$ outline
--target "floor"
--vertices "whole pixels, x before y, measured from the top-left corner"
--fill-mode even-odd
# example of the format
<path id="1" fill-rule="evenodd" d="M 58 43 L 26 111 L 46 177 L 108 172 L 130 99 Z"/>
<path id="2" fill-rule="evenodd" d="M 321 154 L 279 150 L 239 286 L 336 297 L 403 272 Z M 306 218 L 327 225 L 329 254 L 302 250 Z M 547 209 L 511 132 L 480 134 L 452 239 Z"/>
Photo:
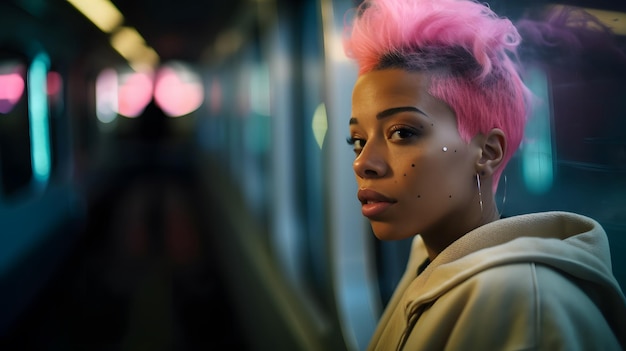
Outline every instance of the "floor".
<path id="1" fill-rule="evenodd" d="M 118 350 L 122 351 L 197 350 L 246 350 L 244 340 L 234 317 L 233 306 L 229 299 L 211 243 L 211 236 L 219 234 L 220 228 L 207 228 L 205 223 L 220 222 L 204 218 L 193 189 L 180 178 L 164 175 L 144 175 L 118 187 L 91 208 L 84 235 L 71 256 L 7 341 L 17 350 Z"/>

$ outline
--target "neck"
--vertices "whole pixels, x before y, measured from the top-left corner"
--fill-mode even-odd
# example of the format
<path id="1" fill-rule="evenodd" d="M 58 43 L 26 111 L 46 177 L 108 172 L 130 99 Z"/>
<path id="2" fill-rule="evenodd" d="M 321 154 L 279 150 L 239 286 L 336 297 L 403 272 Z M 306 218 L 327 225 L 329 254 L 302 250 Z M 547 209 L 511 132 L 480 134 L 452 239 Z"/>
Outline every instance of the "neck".
<path id="1" fill-rule="evenodd" d="M 489 200 L 483 203 L 483 207 L 473 211 L 464 211 L 458 215 L 454 221 L 447 221 L 443 224 L 425 233 L 421 234 L 425 244 L 429 258 L 431 261 L 452 243 L 464 235 L 473 230 L 484 225 L 500 219 L 500 215 L 494 199 L 490 196 Z"/>

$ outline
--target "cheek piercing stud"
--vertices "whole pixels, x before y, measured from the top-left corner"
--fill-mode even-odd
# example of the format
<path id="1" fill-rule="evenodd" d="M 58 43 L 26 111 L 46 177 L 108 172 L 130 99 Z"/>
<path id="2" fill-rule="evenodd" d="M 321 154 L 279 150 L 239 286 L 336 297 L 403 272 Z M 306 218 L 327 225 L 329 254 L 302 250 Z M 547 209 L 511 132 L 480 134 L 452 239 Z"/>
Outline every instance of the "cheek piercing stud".
<path id="1" fill-rule="evenodd" d="M 448 150 L 448 148 L 444 146 L 443 149 L 442 147 L 443 152 L 447 152 Z"/>

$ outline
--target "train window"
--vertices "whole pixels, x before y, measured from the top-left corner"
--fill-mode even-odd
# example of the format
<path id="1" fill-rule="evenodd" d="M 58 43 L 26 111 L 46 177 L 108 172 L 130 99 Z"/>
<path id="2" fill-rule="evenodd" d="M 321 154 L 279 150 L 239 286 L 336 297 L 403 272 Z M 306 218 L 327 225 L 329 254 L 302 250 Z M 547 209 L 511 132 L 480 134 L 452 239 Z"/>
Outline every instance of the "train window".
<path id="1" fill-rule="evenodd" d="M 520 149 L 522 166 L 522 177 L 525 188 L 533 193 L 540 194 L 548 191 L 553 186 L 554 178 L 555 153 L 553 149 L 552 136 L 553 132 L 552 127 L 552 120 L 550 104 L 549 83 L 547 75 L 541 68 L 531 66 L 527 69 L 526 80 L 526 84 L 537 97 L 538 102 L 530 118 L 527 123 L 525 133 L 525 140 Z M 504 211 L 504 202 L 500 210 Z M 505 195 L 503 191 L 502 197 L 505 201 Z"/>
<path id="2" fill-rule="evenodd" d="M 526 78 L 530 87 L 544 104 L 540 104 L 529 121 L 525 141 L 507 169 L 508 185 L 502 192 L 507 191 L 504 215 L 550 210 L 561 210 L 579 213 L 596 219 L 606 230 L 611 244 L 613 267 L 626 267 L 626 258 L 618 253 L 626 249 L 626 201 L 626 185 L 623 180 L 626 169 L 626 120 L 621 117 L 626 107 L 626 32 L 623 27 L 626 19 L 626 13 L 616 11 L 616 4 L 595 3 L 591 9 L 576 0 L 558 7 L 539 7 L 531 17 L 524 15 L 523 20 L 540 21 L 547 29 L 555 32 L 565 24 L 554 19 L 567 18 L 572 37 L 568 40 L 558 37 L 548 49 L 542 41 L 525 32 L 523 22 L 518 22 L 526 41 L 523 60 L 528 69 Z M 622 287 L 626 287 L 626 274 L 623 269 L 614 269 L 615 275 Z"/>
<path id="3" fill-rule="evenodd" d="M 49 99 L 47 93 L 49 86 L 49 68 L 50 64 L 48 56 L 43 53 L 39 53 L 30 60 L 26 56 L 8 52 L 0 52 L 0 77 L 2 81 L 0 93 L 0 166 L 2 195 L 11 196 L 31 186 L 40 188 L 46 185 L 50 177 L 52 164 L 50 141 Z"/>
<path id="4" fill-rule="evenodd" d="M 27 86 L 27 72 L 28 62 L 27 57 L 9 52 L 0 52 L 0 162 L 1 186 L 2 194 L 10 196 L 29 185 L 32 177 L 31 159 L 30 128 Z"/>
<path id="5" fill-rule="evenodd" d="M 268 224 L 271 213 L 271 170 L 270 154 L 272 143 L 271 134 L 269 102 L 269 69 L 267 64 L 263 59 L 259 48 L 254 45 L 241 53 L 239 70 L 234 72 L 234 83 L 236 87 L 236 92 L 231 92 L 231 112 L 235 117 L 228 122 L 229 134 L 234 137 L 231 146 L 231 156 L 234 161 L 238 159 L 244 162 L 235 162 L 231 164 L 231 169 L 243 189 L 246 203 L 255 216 L 261 223 Z"/>
<path id="6" fill-rule="evenodd" d="M 331 234 L 329 243 L 337 312 L 342 330 L 350 330 L 345 336 L 349 349 L 365 349 L 374 330 L 381 311 L 381 298 L 379 293 L 373 242 L 374 238 L 369 229 L 369 224 L 361 214 L 356 197 L 357 187 L 352 166 L 354 155 L 346 143 L 348 121 L 351 111 L 351 98 L 352 88 L 357 76 L 357 69 L 353 62 L 346 58 L 342 46 L 346 14 L 353 9 L 354 3 L 349 0 L 342 0 L 322 7 L 322 18 L 324 37 L 324 61 L 327 80 L 325 88 L 325 99 L 328 116 L 328 127 L 325 137 L 323 154 L 325 169 L 325 198 L 327 222 L 326 228 Z"/>
<path id="7" fill-rule="evenodd" d="M 297 100 L 300 101 L 299 113 L 294 113 L 296 126 L 295 130 L 300 130 L 299 134 L 303 138 L 296 138 L 295 143 L 299 146 L 296 160 L 299 173 L 297 177 L 298 200 L 303 212 L 304 228 L 304 238 L 300 254 L 303 262 L 300 274 L 306 277 L 306 282 L 318 301 L 324 304 L 327 311 L 331 311 L 332 302 L 325 297 L 331 291 L 332 281 L 328 264 L 329 250 L 329 238 L 326 234 L 323 177 L 324 173 L 323 154 L 324 143 L 328 125 L 326 108 L 323 95 L 323 51 L 321 38 L 322 30 L 319 12 L 315 10 L 316 2 L 306 2 L 295 17 L 301 25 L 303 29 L 297 42 L 301 43 L 297 71 L 301 73 L 296 83 L 299 87 Z"/>
<path id="8" fill-rule="evenodd" d="M 241 86 L 245 92 L 240 92 L 246 101 L 240 101 L 239 105 L 241 109 L 245 111 L 243 116 L 242 142 L 244 157 L 251 162 L 247 164 L 246 176 L 241 179 L 243 187 L 249 195 L 248 201 L 259 218 L 265 218 L 269 215 L 266 211 L 271 200 L 269 192 L 272 172 L 270 163 L 268 158 L 272 143 L 271 122 L 269 104 L 270 97 L 269 74 L 267 64 L 261 60 L 252 59 L 245 73 L 243 71 L 240 79 L 248 82 Z"/>

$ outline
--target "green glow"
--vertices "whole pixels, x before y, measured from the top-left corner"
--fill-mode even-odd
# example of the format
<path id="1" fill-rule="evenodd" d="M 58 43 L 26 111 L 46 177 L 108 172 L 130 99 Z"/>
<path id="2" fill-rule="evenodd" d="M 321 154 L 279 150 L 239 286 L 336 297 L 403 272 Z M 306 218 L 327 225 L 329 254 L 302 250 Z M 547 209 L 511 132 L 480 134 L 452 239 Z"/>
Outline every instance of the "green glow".
<path id="1" fill-rule="evenodd" d="M 321 103 L 316 109 L 312 121 L 312 128 L 315 139 L 320 149 L 322 148 L 325 136 L 328 128 L 326 111 L 325 104 Z"/>
<path id="2" fill-rule="evenodd" d="M 47 89 L 47 76 L 49 64 L 49 59 L 47 55 L 41 53 L 34 58 L 28 73 L 29 116 L 30 120 L 31 144 L 31 159 L 34 179 L 37 183 L 42 184 L 46 183 L 49 179 L 51 168 L 51 162 L 49 132 Z"/>
<path id="3" fill-rule="evenodd" d="M 526 81 L 528 86 L 537 97 L 539 99 L 539 103 L 535 108 L 527 123 L 524 143 L 521 149 L 522 153 L 522 169 L 524 182 L 528 190 L 533 193 L 538 194 L 546 193 L 552 187 L 554 179 L 554 157 L 551 139 L 551 108 L 549 97 L 549 90 L 547 78 L 544 72 L 537 68 L 529 69 L 529 74 Z"/>

